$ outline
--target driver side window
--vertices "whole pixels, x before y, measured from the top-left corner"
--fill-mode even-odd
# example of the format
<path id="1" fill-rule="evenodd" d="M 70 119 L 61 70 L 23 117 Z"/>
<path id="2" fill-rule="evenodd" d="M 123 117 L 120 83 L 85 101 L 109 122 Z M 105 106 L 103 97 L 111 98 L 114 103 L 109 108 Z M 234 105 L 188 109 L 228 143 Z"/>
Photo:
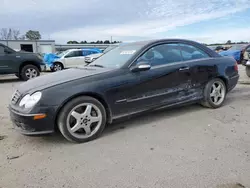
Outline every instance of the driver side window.
<path id="1" fill-rule="evenodd" d="M 151 64 L 151 66 L 157 66 L 172 63 L 178 62 L 182 61 L 182 58 L 178 43 L 172 43 L 170 44 L 163 44 L 155 46 L 146 51 L 142 56 L 138 58 L 137 62 L 144 61 L 145 61 Z"/>
<path id="2" fill-rule="evenodd" d="M 246 50 L 249 54 L 250 52 L 250 45 Z"/>
<path id="3" fill-rule="evenodd" d="M 68 53 L 65 57 L 65 58 L 69 58 L 74 57 L 82 56 L 82 51 L 72 51 Z"/>

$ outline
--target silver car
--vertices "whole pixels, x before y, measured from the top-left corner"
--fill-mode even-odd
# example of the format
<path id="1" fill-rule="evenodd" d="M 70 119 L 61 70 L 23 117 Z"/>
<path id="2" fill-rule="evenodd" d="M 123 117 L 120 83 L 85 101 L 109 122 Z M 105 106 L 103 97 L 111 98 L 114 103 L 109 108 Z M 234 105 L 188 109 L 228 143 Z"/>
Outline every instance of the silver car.
<path id="1" fill-rule="evenodd" d="M 119 46 L 119 44 L 113 44 L 111 45 L 104 50 L 103 53 L 92 54 L 85 57 L 85 63 L 90 63 L 94 61 L 98 58 L 104 54 L 105 54 L 110 51 Z"/>

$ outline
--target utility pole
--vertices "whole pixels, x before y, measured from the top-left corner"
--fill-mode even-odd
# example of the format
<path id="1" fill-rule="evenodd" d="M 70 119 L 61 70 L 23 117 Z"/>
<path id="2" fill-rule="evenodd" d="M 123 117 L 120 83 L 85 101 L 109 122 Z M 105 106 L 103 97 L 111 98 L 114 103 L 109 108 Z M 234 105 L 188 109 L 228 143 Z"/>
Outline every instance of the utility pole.
<path id="1" fill-rule="evenodd" d="M 111 41 L 110 41 L 112 45 L 112 35 L 111 37 Z"/>

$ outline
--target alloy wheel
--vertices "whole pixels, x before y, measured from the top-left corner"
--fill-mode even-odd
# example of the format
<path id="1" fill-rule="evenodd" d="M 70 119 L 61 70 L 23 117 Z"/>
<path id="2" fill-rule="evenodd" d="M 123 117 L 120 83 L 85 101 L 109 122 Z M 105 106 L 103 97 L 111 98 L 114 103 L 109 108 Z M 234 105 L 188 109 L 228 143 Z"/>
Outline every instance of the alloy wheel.
<path id="1" fill-rule="evenodd" d="M 210 97 L 211 100 L 213 104 L 218 105 L 220 105 L 224 100 L 226 92 L 226 90 L 224 86 L 221 82 L 217 81 L 213 83 L 211 88 Z"/>
<path id="2" fill-rule="evenodd" d="M 54 70 L 57 71 L 58 71 L 62 70 L 62 66 L 59 64 L 55 64 L 54 66 Z"/>
<path id="3" fill-rule="evenodd" d="M 76 106 L 71 110 L 67 117 L 67 128 L 70 133 L 71 134 L 75 137 L 80 139 L 87 138 L 91 137 L 93 135 L 100 129 L 102 122 L 102 115 L 100 109 L 95 105 L 91 103 L 84 103 Z"/>
<path id="4" fill-rule="evenodd" d="M 32 68 L 28 68 L 25 72 L 26 77 L 30 79 L 33 78 L 37 77 L 38 74 L 36 70 Z"/>

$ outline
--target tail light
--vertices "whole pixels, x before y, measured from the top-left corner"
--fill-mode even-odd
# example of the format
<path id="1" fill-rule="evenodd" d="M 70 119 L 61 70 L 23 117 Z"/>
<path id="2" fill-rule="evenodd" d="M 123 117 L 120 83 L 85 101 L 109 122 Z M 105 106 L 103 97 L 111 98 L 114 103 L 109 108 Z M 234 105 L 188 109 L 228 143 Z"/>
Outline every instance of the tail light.
<path id="1" fill-rule="evenodd" d="M 234 70 L 238 72 L 238 63 L 236 62 L 235 61 Z"/>

